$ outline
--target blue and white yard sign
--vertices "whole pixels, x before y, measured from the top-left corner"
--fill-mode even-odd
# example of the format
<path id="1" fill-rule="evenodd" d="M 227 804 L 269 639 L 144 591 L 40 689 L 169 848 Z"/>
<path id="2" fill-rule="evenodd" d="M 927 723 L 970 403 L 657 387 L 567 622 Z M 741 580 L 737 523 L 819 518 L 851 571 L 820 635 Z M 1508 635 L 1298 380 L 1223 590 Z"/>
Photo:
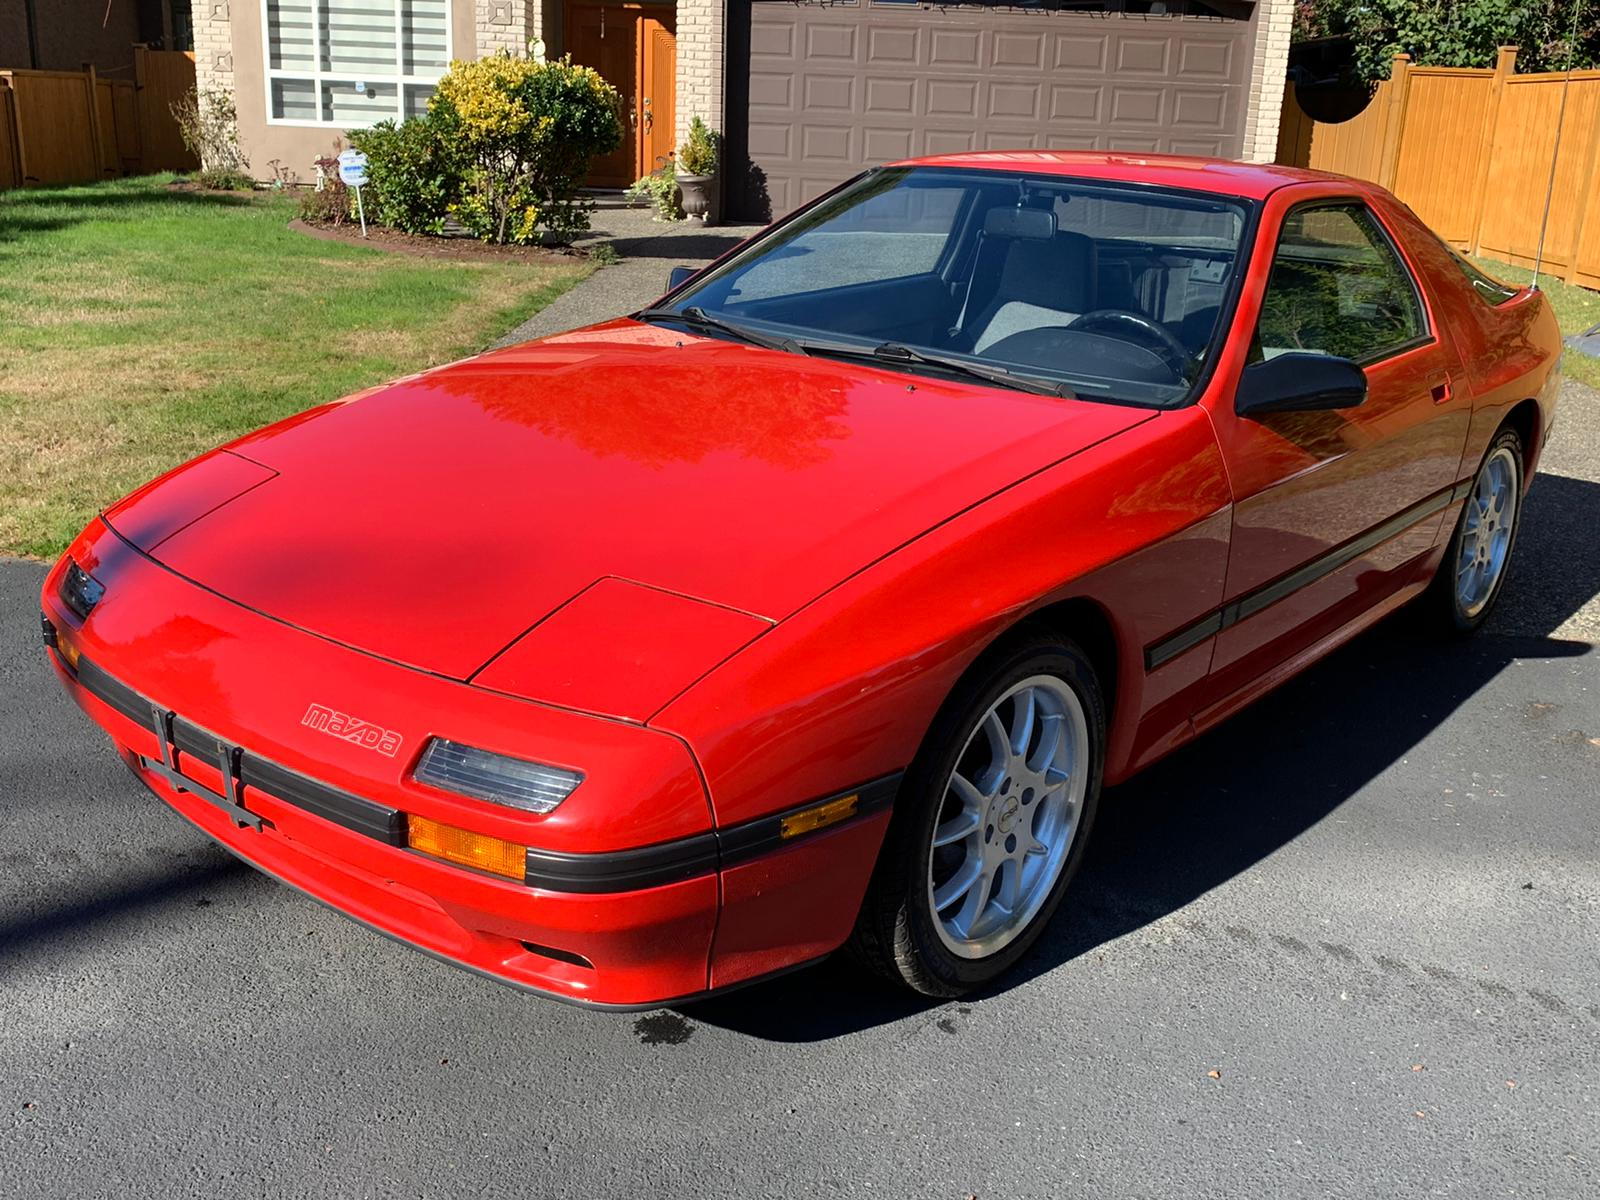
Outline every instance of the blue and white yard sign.
<path id="1" fill-rule="evenodd" d="M 366 236 L 363 198 L 360 190 L 367 182 L 366 168 L 368 159 L 366 155 L 352 149 L 347 149 L 337 156 L 339 178 L 347 186 L 355 189 L 362 236 Z"/>
<path id="2" fill-rule="evenodd" d="M 355 150 L 345 150 L 337 156 L 340 180 L 349 187 L 363 187 L 367 181 L 366 172 L 367 156 Z"/>

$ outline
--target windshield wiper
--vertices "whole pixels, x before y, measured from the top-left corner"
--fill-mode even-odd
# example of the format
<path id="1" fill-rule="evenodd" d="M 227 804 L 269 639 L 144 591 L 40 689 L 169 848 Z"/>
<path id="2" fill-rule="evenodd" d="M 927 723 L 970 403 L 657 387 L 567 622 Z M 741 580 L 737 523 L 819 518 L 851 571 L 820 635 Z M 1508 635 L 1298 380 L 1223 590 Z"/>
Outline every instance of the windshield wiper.
<path id="1" fill-rule="evenodd" d="M 912 363 L 936 367 L 995 385 L 1040 395 L 1076 400 L 1076 393 L 1066 384 L 1014 373 L 1004 368 L 981 365 L 959 358 L 930 353 L 897 343 L 887 342 L 868 348 L 765 334 L 711 315 L 697 305 L 680 310 L 664 307 L 647 308 L 634 314 L 634 319 L 644 321 L 675 321 L 695 329 L 715 331 L 756 346 L 801 355 L 818 354 L 870 358 L 889 363 Z"/>
<path id="2" fill-rule="evenodd" d="M 766 335 L 711 315 L 697 305 L 680 310 L 664 307 L 650 307 L 634 314 L 634 319 L 643 321 L 674 320 L 695 329 L 715 331 L 756 346 L 791 353 L 805 353 L 803 347 L 792 338 Z"/>
<path id="3" fill-rule="evenodd" d="M 872 357 L 888 362 L 911 363 L 933 366 L 1000 386 L 1040 395 L 1047 395 L 1067 399 L 1077 399 L 1076 393 L 1068 385 L 1032 376 L 1020 375 L 1001 367 L 981 365 L 961 358 L 922 351 L 902 344 L 886 342 L 873 347 L 870 352 Z"/>

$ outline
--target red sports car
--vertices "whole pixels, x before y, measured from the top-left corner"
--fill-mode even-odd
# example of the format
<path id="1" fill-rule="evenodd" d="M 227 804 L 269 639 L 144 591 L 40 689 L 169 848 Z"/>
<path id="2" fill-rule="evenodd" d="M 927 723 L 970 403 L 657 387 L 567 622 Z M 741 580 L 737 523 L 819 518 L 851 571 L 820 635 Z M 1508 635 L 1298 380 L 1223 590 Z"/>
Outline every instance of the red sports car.
<path id="1" fill-rule="evenodd" d="M 43 635 L 58 676 L 151 791 L 248 862 L 371 926 L 464 966 L 565 999 L 609 1006 L 651 1006 L 750 981 L 852 946 L 880 971 L 930 995 L 954 995 L 990 980 L 1022 956 L 1058 908 L 1084 850 L 1101 792 L 1256 698 L 1406 601 L 1446 632 L 1481 624 L 1503 585 L 1525 490 L 1552 425 L 1560 339 L 1542 296 L 1485 277 L 1376 186 L 1297 170 L 1181 158 L 1017 151 L 925 159 L 871 170 L 783 220 L 631 317 L 469 359 L 303 413 L 193 461 L 112 506 L 76 540 L 45 582 Z"/>

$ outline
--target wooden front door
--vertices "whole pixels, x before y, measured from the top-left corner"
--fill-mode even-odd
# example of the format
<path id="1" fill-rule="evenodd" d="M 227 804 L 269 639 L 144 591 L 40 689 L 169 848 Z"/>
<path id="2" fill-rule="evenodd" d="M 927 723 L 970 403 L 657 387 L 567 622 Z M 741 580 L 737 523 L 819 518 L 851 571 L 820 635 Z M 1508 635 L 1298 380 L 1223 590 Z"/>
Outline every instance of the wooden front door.
<path id="1" fill-rule="evenodd" d="M 624 187 L 657 168 L 672 151 L 675 126 L 675 12 L 669 6 L 587 0 L 569 0 L 566 9 L 566 41 L 574 62 L 595 68 L 620 94 L 624 139 L 618 150 L 593 162 L 587 183 L 595 187 Z"/>

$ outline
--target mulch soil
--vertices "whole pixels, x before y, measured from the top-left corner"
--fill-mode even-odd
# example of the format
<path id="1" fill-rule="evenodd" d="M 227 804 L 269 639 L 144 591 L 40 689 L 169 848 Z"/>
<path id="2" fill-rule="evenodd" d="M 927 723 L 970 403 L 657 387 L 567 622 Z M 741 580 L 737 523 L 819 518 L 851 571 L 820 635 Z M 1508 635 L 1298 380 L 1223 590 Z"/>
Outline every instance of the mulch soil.
<path id="1" fill-rule="evenodd" d="M 290 222 L 290 228 L 313 238 L 445 260 L 466 261 L 521 261 L 531 263 L 548 263 L 586 256 L 582 250 L 569 248 L 488 244 L 463 236 L 431 236 L 411 234 L 369 224 L 367 236 L 363 239 L 358 223 L 335 226 L 310 225 L 298 218 Z"/>

